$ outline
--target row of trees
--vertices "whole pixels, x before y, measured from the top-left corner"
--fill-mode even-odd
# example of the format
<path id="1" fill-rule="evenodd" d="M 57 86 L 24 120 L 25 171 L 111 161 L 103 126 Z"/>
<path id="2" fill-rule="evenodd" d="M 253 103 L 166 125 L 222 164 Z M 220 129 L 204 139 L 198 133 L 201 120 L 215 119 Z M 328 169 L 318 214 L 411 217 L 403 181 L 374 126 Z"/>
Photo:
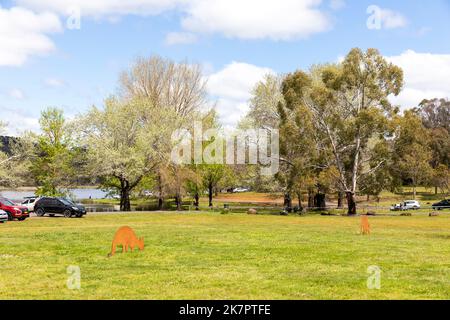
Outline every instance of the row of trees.
<path id="1" fill-rule="evenodd" d="M 157 197 L 160 210 L 168 198 L 174 198 L 178 209 L 182 209 L 182 198 L 189 194 L 198 208 L 200 195 L 207 191 L 211 207 L 214 193 L 221 189 L 241 185 L 251 186 L 258 191 L 284 192 L 287 206 L 292 206 L 292 198 L 297 197 L 301 208 L 306 198 L 309 207 L 324 206 L 325 194 L 337 193 L 340 207 L 346 197 L 349 214 L 356 214 L 356 194 L 377 195 L 384 189 L 394 190 L 409 182 L 413 187 L 424 184 L 435 186 L 436 190 L 446 191 L 449 187 L 450 123 L 450 103 L 446 100 L 425 100 L 416 108 L 400 113 L 399 108 L 390 104 L 389 97 L 400 93 L 403 85 L 403 71 L 385 60 L 375 48 L 364 51 L 353 49 L 341 63 L 312 66 L 308 71 L 300 70 L 287 75 L 269 75 L 253 89 L 249 114 L 239 123 L 239 128 L 280 128 L 280 171 L 273 177 L 263 176 L 259 165 L 177 164 L 170 161 L 171 152 L 178 142 L 172 139 L 172 133 L 179 128 L 192 132 L 194 120 L 201 119 L 204 129 L 221 129 L 217 115 L 210 106 L 200 66 L 186 63 L 176 63 L 159 57 L 139 58 L 129 70 L 120 76 L 118 93 L 106 100 L 102 108 L 94 107 L 73 121 L 67 121 L 60 109 L 50 108 L 43 111 L 40 120 L 41 132 L 25 134 L 10 155 L 0 154 L 0 184 L 5 185 L 18 185 L 31 173 L 39 194 L 60 195 L 68 188 L 76 184 L 93 182 L 120 195 L 121 210 L 130 211 L 130 195 L 144 189 L 153 190 Z M 204 146 L 214 142 L 214 138 L 205 137 Z"/>
<path id="2" fill-rule="evenodd" d="M 338 193 L 338 205 L 342 206 L 343 195 L 347 197 L 348 214 L 356 214 L 356 194 L 378 197 L 382 190 L 398 190 L 406 183 L 412 185 L 416 198 L 416 187 L 420 185 L 434 186 L 436 191 L 448 192 L 450 180 L 449 162 L 450 150 L 450 101 L 443 99 L 425 100 L 417 107 L 401 114 L 399 108 L 389 103 L 389 96 L 400 94 L 403 84 L 403 72 L 398 66 L 388 63 L 375 48 L 364 51 L 353 49 L 340 64 L 314 65 L 307 71 L 300 70 L 285 76 L 269 76 L 256 86 L 246 121 L 262 127 L 279 124 L 281 140 L 281 155 L 282 169 L 276 177 L 285 192 L 287 206 L 293 195 L 297 196 L 302 207 L 303 192 L 307 192 L 308 207 L 324 206 L 324 193 Z"/>

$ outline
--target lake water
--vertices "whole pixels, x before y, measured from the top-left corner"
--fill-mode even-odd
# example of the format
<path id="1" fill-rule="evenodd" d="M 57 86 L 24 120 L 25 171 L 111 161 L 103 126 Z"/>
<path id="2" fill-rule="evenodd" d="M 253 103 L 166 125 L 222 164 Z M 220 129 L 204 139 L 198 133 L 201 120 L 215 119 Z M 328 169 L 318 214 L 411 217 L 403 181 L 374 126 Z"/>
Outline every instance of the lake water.
<path id="1" fill-rule="evenodd" d="M 71 189 L 70 191 L 73 196 L 76 200 L 83 200 L 91 198 L 92 199 L 102 199 L 106 197 L 107 193 L 99 189 L 90 188 L 86 189 Z M 24 199 L 26 197 L 30 197 L 35 195 L 34 191 L 9 190 L 0 191 L 1 196 L 15 201 L 19 201 Z"/>

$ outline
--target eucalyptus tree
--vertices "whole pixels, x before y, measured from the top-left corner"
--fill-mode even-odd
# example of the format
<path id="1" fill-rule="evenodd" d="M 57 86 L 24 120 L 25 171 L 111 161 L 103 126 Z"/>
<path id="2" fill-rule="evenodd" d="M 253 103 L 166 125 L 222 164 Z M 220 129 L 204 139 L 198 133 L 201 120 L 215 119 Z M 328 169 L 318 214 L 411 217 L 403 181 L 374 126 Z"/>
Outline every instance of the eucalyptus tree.
<path id="1" fill-rule="evenodd" d="M 324 138 L 316 141 L 310 146 L 331 156 L 324 156 L 322 165 L 329 167 L 334 166 L 337 170 L 340 190 L 346 194 L 349 215 L 356 215 L 356 201 L 355 196 L 360 182 L 365 177 L 379 169 L 386 163 L 387 159 L 379 159 L 375 161 L 374 153 L 378 145 L 387 143 L 386 137 L 389 133 L 388 121 L 397 110 L 390 104 L 388 96 L 400 94 L 403 84 L 403 72 L 399 67 L 387 62 L 381 54 L 375 49 L 369 49 L 365 52 L 359 49 L 352 49 L 342 62 L 335 64 L 316 66 L 307 72 L 301 71 L 288 75 L 283 84 L 283 94 L 286 100 L 292 100 L 296 108 L 304 108 L 311 115 L 311 119 L 316 131 Z M 378 142 L 373 145 L 369 145 L 369 140 L 378 137 Z"/>
<path id="2" fill-rule="evenodd" d="M 431 165 L 433 157 L 433 151 L 431 147 L 431 143 L 432 137 L 429 130 L 423 126 L 420 117 L 413 111 L 407 109 L 401 117 L 397 117 L 395 124 L 395 134 L 394 147 L 395 151 L 391 168 L 392 176 L 399 177 L 401 181 L 410 181 L 413 187 L 413 197 L 416 198 L 416 189 L 419 184 L 432 184 L 433 169 Z"/>
<path id="3" fill-rule="evenodd" d="M 431 165 L 435 172 L 435 177 L 432 182 L 435 188 L 435 194 L 437 194 L 440 187 L 442 189 L 444 179 L 439 178 L 440 174 L 445 173 L 444 167 L 450 170 L 450 101 L 447 99 L 439 99 L 435 99 L 427 100 L 423 100 L 415 110 L 421 119 L 424 126 L 429 131 L 430 139 L 430 145 L 432 152 L 432 156 Z"/>
<path id="4" fill-rule="evenodd" d="M 258 82 L 251 91 L 252 96 L 249 102 L 249 111 L 245 118 L 249 119 L 252 125 L 259 128 L 278 128 L 280 123 L 280 116 L 278 112 L 279 103 L 284 104 L 284 98 L 281 90 L 282 86 L 283 76 L 279 75 L 267 74 L 262 81 Z"/>
<path id="5" fill-rule="evenodd" d="M 249 106 L 249 111 L 245 116 L 238 124 L 238 130 L 254 130 L 265 129 L 269 135 L 273 129 L 280 129 L 280 116 L 278 112 L 279 103 L 284 104 L 284 99 L 281 90 L 283 75 L 267 74 L 264 78 L 255 85 L 251 91 L 251 97 L 248 102 Z M 237 165 L 231 166 L 237 178 L 235 183 L 240 183 L 242 185 L 251 186 L 252 190 L 260 192 L 271 192 L 278 191 L 280 187 L 278 182 L 282 181 L 274 178 L 274 176 L 266 176 L 262 174 L 262 166 L 252 164 L 242 165 Z M 256 140 L 248 142 L 259 145 L 261 131 L 256 131 Z"/>

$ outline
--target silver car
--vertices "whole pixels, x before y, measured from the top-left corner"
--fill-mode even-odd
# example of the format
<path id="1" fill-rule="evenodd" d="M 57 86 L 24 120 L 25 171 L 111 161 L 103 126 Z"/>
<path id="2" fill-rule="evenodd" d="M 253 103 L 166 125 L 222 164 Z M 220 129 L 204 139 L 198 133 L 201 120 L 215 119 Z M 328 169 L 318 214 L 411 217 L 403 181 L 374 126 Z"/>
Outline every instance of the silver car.
<path id="1" fill-rule="evenodd" d="M 4 222 L 8 221 L 8 215 L 5 211 L 1 210 L 0 211 L 0 223 L 4 223 Z"/>

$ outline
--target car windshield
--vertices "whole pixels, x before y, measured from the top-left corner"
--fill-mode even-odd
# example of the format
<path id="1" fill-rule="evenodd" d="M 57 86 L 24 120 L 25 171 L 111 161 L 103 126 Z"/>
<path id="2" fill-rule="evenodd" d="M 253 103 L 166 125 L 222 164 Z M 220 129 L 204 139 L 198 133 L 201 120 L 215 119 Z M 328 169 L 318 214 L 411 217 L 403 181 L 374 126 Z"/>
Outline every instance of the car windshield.
<path id="1" fill-rule="evenodd" d="M 58 199 L 64 204 L 67 205 L 71 205 L 69 206 L 75 205 L 73 202 L 68 199 L 62 198 Z"/>
<path id="2" fill-rule="evenodd" d="M 11 201 L 7 199 L 1 199 L 0 202 L 1 202 L 6 205 L 11 206 L 15 206 L 16 204 Z"/>

